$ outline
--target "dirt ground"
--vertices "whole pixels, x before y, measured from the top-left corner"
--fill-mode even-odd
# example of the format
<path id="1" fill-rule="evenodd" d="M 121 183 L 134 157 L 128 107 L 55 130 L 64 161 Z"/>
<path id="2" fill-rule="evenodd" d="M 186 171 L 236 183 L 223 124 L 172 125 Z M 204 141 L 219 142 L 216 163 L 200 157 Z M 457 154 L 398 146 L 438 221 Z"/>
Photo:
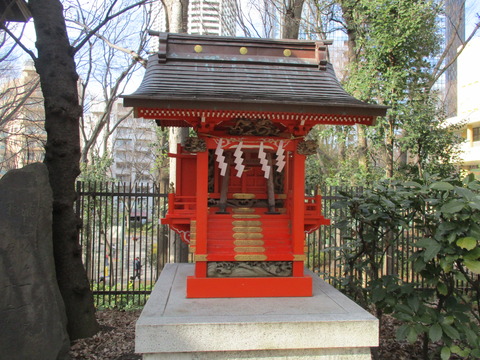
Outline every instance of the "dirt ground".
<path id="1" fill-rule="evenodd" d="M 79 340 L 72 345 L 70 355 L 73 360 L 134 360 L 141 359 L 141 356 L 134 353 L 135 323 L 139 316 L 141 311 L 130 311 L 104 310 L 97 312 L 97 318 L 101 326 L 101 331 L 91 338 Z M 381 330 L 380 346 L 378 350 L 379 359 L 386 360 L 409 360 L 422 359 L 421 354 L 421 346 L 420 341 L 412 345 L 406 342 L 397 342 L 395 336 L 395 332 L 399 322 L 386 315 Z"/>

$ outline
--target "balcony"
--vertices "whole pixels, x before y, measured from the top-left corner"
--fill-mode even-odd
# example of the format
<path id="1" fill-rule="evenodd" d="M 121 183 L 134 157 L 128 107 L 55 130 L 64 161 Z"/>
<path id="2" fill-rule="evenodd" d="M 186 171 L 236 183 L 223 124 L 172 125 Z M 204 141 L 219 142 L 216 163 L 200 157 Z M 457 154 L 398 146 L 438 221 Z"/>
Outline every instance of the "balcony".
<path id="1" fill-rule="evenodd" d="M 462 144 L 460 148 L 461 152 L 460 156 L 465 164 L 468 165 L 479 163 L 480 163 L 480 141 L 476 141 L 471 143 L 470 142 L 466 142 Z"/>

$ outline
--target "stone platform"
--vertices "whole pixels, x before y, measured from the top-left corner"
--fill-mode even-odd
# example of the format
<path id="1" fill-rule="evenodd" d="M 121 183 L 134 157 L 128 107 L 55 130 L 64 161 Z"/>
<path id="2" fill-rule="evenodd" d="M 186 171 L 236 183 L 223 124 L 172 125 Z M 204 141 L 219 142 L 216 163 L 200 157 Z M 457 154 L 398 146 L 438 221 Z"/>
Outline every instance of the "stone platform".
<path id="1" fill-rule="evenodd" d="M 312 273 L 306 270 L 313 278 L 313 297 L 261 298 L 230 298 L 186 299 L 186 278 L 194 273 L 194 264 L 168 264 L 164 269 L 136 325 L 136 352 L 142 354 L 144 360 L 177 359 L 266 359 L 270 360 L 283 359 L 362 360 L 370 359 L 370 347 L 378 346 L 379 329 L 377 319 Z"/>

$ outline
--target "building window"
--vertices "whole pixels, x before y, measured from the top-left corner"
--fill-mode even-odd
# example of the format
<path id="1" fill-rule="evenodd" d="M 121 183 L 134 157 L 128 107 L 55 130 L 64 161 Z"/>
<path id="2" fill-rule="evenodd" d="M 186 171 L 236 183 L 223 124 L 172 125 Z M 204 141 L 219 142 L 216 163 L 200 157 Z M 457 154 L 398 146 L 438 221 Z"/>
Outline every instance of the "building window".
<path id="1" fill-rule="evenodd" d="M 474 143 L 476 141 L 480 141 L 480 127 L 476 127 L 472 129 L 473 131 L 473 139 Z"/>

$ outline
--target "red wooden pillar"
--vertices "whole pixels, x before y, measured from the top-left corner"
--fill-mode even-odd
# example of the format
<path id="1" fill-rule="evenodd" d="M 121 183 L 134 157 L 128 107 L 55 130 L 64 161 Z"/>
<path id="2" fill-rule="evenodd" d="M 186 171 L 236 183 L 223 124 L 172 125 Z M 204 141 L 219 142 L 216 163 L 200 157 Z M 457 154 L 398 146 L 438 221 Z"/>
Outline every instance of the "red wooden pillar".
<path id="1" fill-rule="evenodd" d="M 195 269 L 195 277 L 206 277 L 207 273 L 207 265 L 206 261 L 207 251 L 208 212 L 208 151 L 207 151 L 197 153 L 196 193 L 196 251 L 195 258 L 196 262 Z"/>
<path id="2" fill-rule="evenodd" d="M 294 260 L 293 265 L 293 277 L 297 276 L 300 277 L 304 275 L 304 260 L 305 256 L 304 251 L 304 225 L 305 203 L 305 187 L 304 183 L 305 179 L 305 155 L 298 154 L 296 148 L 293 154 L 293 182 L 292 187 L 293 191 L 292 196 L 292 236 Z"/>

